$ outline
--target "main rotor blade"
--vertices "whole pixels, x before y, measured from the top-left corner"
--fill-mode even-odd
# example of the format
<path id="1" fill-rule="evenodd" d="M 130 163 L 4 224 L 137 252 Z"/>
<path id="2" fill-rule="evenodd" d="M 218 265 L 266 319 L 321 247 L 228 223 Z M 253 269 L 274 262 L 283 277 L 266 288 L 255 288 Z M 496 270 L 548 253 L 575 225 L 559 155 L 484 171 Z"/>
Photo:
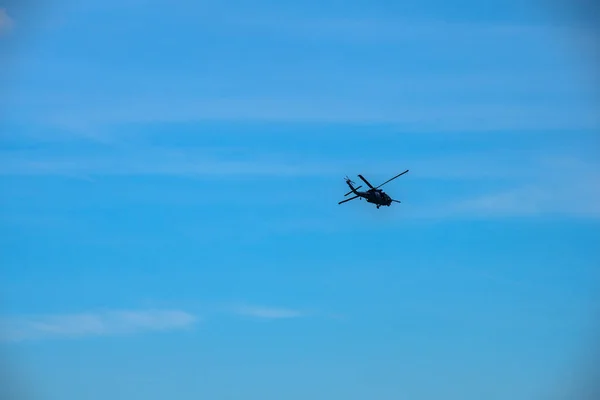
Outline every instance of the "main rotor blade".
<path id="1" fill-rule="evenodd" d="M 407 170 L 395 176 L 387 181 L 383 183 L 376 187 L 378 188 L 397 178 L 402 175 L 408 172 L 409 171 L 407 168 Z"/>
<path id="2" fill-rule="evenodd" d="M 345 200 L 339 202 L 338 204 L 341 204 L 357 198 L 360 196 L 355 196 L 350 198 L 349 198 Z"/>
<path id="3" fill-rule="evenodd" d="M 351 191 L 345 194 L 343 195 L 346 196 L 347 196 L 353 193 L 353 191 Z M 356 187 L 355 190 L 357 190 L 361 188 L 362 186 L 363 185 Z"/>
<path id="4" fill-rule="evenodd" d="M 362 180 L 372 189 L 374 188 L 363 176 L 359 174 L 360 175 L 358 175 L 361 180 Z"/>
<path id="5" fill-rule="evenodd" d="M 401 203 L 401 201 L 393 199 L 391 201 L 399 203 Z"/>

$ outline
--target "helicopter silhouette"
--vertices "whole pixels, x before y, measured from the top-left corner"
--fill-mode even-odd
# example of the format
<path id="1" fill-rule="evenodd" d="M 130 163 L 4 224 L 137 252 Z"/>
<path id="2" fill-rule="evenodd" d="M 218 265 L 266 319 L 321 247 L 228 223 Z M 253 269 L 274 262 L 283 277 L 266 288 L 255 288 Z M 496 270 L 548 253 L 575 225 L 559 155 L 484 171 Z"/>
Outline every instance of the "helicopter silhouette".
<path id="1" fill-rule="evenodd" d="M 365 198 L 367 202 L 375 204 L 378 209 L 382 206 L 390 206 L 393 202 L 400 203 L 400 201 L 393 199 L 386 193 L 379 188 L 409 171 L 407 168 L 407 170 L 397 175 L 376 187 L 373 187 L 360 173 L 358 176 L 370 189 L 366 191 L 357 191 L 363 186 L 353 187 L 354 182 L 347 177 L 344 179 L 351 190 L 343 196 L 347 196 L 351 194 L 355 194 L 355 196 L 339 202 L 338 204 L 341 204 L 357 198 L 361 199 Z"/>

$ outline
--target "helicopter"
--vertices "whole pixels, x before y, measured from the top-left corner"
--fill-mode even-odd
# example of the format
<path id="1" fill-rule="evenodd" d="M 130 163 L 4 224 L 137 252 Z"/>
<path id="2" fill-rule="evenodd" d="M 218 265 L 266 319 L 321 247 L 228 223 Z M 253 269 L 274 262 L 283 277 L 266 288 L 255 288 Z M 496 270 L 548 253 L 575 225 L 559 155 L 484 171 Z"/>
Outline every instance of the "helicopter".
<path id="1" fill-rule="evenodd" d="M 397 175 L 376 187 L 373 187 L 360 173 L 358 176 L 370 189 L 366 191 L 357 191 L 363 186 L 353 187 L 354 182 L 352 181 L 346 176 L 345 181 L 350 188 L 352 190 L 344 195 L 345 197 L 353 193 L 355 196 L 339 202 L 338 204 L 341 204 L 357 198 L 361 199 L 365 198 L 367 202 L 375 204 L 378 210 L 382 206 L 390 206 L 392 202 L 401 203 L 399 200 L 392 199 L 389 195 L 380 189 L 380 187 L 408 172 L 408 168 L 407 170 Z"/>

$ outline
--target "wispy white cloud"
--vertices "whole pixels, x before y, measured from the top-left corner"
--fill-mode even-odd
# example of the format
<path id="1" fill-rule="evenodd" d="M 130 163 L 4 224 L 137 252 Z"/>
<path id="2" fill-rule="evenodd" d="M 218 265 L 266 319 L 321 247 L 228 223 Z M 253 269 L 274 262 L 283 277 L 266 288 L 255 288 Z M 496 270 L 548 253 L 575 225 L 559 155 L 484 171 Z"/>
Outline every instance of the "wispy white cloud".
<path id="1" fill-rule="evenodd" d="M 595 219 L 600 218 L 600 185 L 595 181 L 590 181 L 586 183 L 580 182 L 574 185 L 564 184 L 554 186 L 550 185 L 530 185 L 508 189 L 478 196 L 451 204 L 446 210 L 460 216 L 466 215 L 491 217 L 532 216 L 557 215 L 582 217 Z"/>
<path id="2" fill-rule="evenodd" d="M 13 20 L 8 14 L 5 8 L 0 8 L 0 35 L 12 30 L 15 24 Z"/>
<path id="3" fill-rule="evenodd" d="M 492 189 L 483 189 L 476 186 L 460 199 L 445 198 L 443 204 L 433 204 L 430 209 L 423 209 L 417 214 L 431 218 L 483 218 L 560 216 L 593 219 L 600 219 L 600 164 L 575 158 L 565 157 L 547 157 L 540 159 L 528 160 L 528 163 L 521 163 L 519 168 L 511 169 L 512 172 L 503 176 L 502 183 L 498 180 Z"/>
<path id="4" fill-rule="evenodd" d="M 0 316 L 0 341 L 7 342 L 18 342 L 57 339 L 78 339 L 87 337 L 118 336 L 141 334 L 147 332 L 164 332 L 188 329 L 194 326 L 200 319 L 197 314 L 185 311 L 169 309 L 165 310 L 153 309 L 149 310 L 125 310 L 97 311 L 69 314 Z M 298 318 L 310 316 L 309 312 L 288 308 L 235 303 L 237 304 L 213 307 L 213 311 L 219 314 L 223 314 L 260 319 L 273 320 Z M 338 315 L 331 318 L 339 318 Z"/>
<path id="5" fill-rule="evenodd" d="M 168 331 L 182 329 L 190 327 L 198 321 L 198 316 L 179 310 L 147 310 L 143 311 L 125 310 L 119 311 L 92 312 L 75 314 L 41 315 L 9 317 L 0 318 L 0 340 L 14 342 L 32 340 L 70 338 L 78 338 L 92 336 L 104 336 L 125 335 L 150 331 Z"/>

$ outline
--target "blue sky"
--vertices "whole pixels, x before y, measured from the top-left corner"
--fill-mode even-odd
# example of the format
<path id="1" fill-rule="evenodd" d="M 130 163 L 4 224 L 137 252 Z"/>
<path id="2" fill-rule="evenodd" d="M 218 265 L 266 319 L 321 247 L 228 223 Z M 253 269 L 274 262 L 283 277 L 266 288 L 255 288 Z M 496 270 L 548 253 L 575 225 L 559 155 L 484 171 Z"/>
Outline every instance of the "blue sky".
<path id="1" fill-rule="evenodd" d="M 596 329 L 600 203 L 599 128 L 595 33 L 576 19 L 578 13 L 564 5 L 529 2 L 254 1 L 47 1 L 41 9 L 4 5 L 0 14 L 1 112 L 0 160 L 2 275 L 2 348 L 19 394 L 41 399 L 177 399 L 501 399 L 563 399 L 584 387 L 581 372 Z M 362 174 L 375 184 L 407 169 L 411 172 L 385 186 L 389 194 L 403 203 L 379 209 L 358 200 L 337 206 L 347 189 L 342 178 Z"/>

